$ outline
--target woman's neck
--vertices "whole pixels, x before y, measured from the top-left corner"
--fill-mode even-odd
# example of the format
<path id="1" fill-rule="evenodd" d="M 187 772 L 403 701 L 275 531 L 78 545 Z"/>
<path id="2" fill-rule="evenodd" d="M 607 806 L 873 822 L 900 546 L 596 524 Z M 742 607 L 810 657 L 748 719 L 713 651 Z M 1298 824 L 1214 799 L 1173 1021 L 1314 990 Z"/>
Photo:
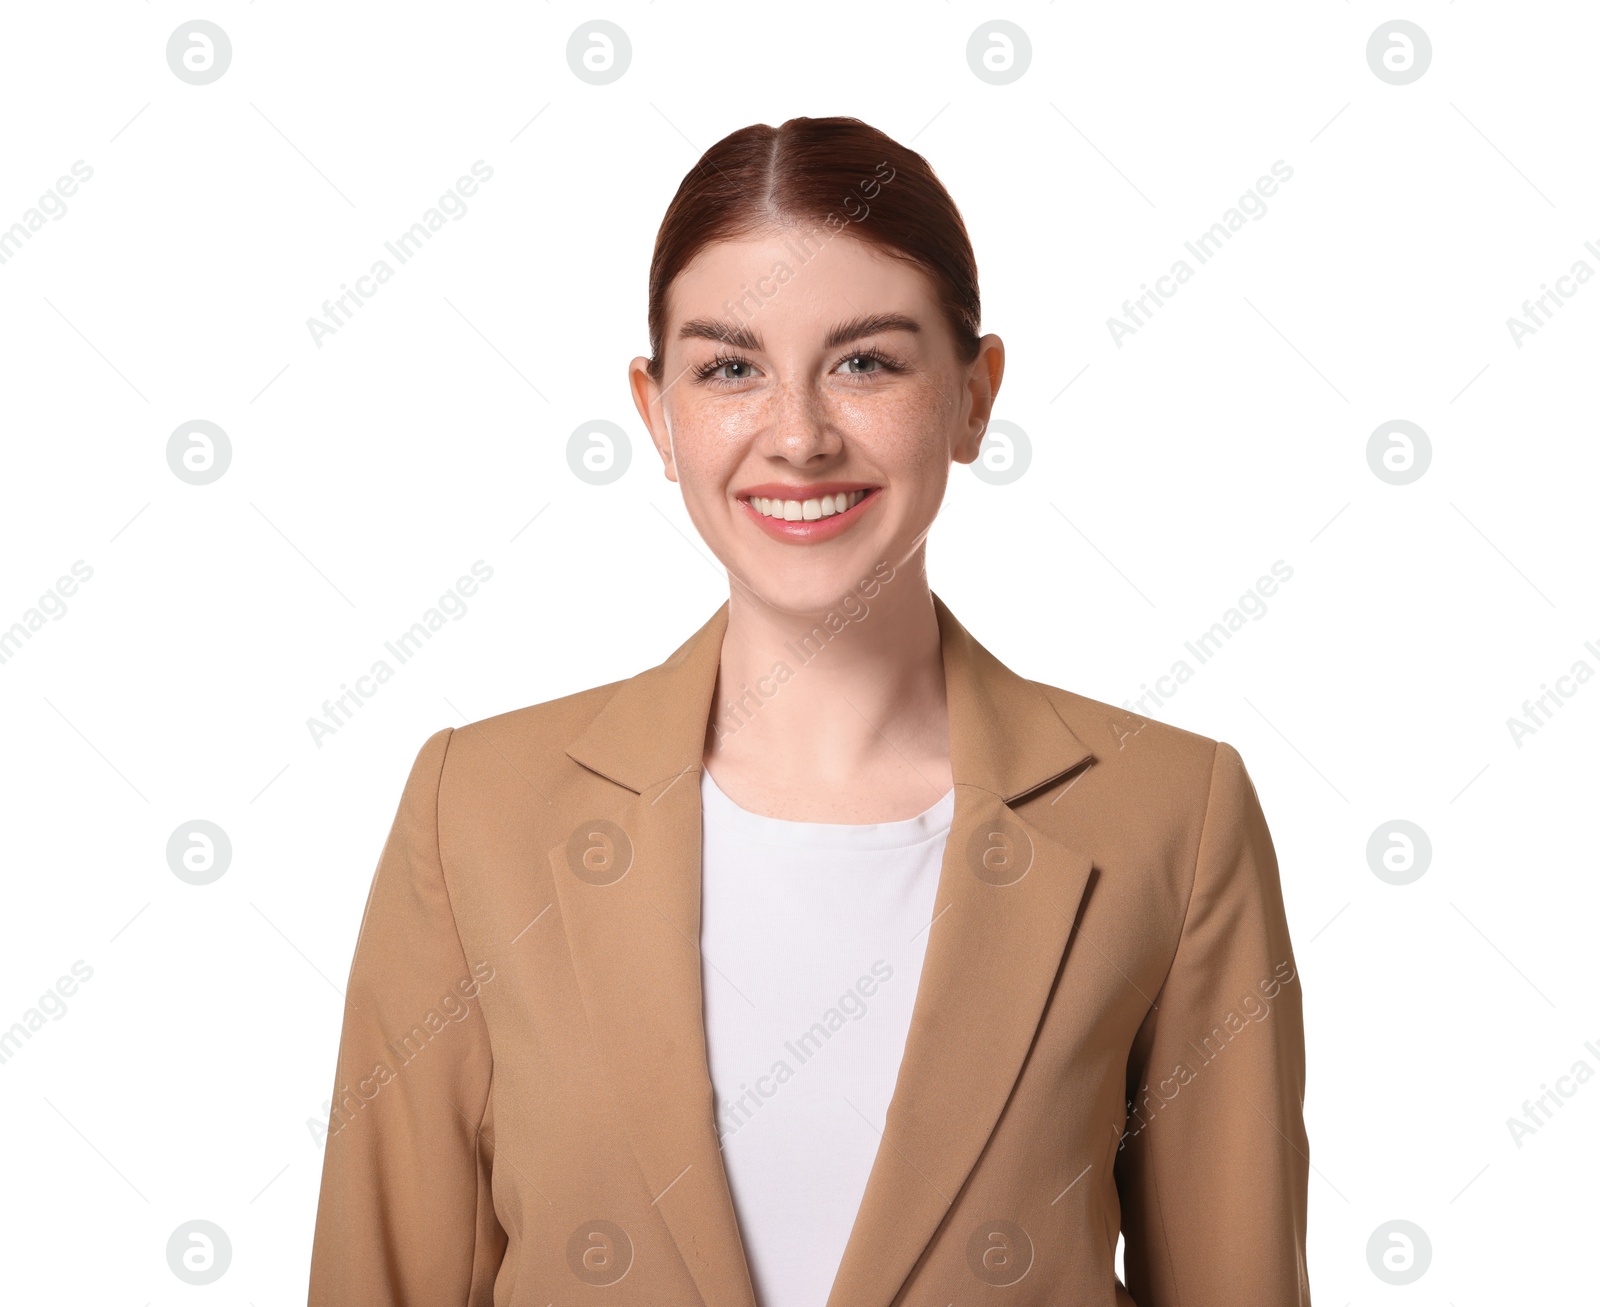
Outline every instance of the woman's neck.
<path id="1" fill-rule="evenodd" d="M 741 807 L 792 820 L 867 822 L 895 820 L 922 812 L 951 788 L 947 706 L 939 628 L 926 575 L 907 566 L 869 596 L 853 591 L 818 612 L 800 615 L 778 610 L 734 584 L 703 759 L 720 787 Z"/>

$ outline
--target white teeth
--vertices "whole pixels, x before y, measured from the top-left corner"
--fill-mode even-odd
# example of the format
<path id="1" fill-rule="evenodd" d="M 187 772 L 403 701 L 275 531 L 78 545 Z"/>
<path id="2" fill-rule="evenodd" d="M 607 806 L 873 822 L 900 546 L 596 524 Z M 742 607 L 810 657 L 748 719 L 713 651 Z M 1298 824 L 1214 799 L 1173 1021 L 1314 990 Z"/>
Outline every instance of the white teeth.
<path id="1" fill-rule="evenodd" d="M 854 506 L 866 495 L 867 490 L 861 489 L 848 492 L 842 492 L 805 500 L 783 500 L 771 498 L 755 497 L 748 501 L 763 515 L 791 521 L 804 520 L 815 520 L 841 513 Z"/>

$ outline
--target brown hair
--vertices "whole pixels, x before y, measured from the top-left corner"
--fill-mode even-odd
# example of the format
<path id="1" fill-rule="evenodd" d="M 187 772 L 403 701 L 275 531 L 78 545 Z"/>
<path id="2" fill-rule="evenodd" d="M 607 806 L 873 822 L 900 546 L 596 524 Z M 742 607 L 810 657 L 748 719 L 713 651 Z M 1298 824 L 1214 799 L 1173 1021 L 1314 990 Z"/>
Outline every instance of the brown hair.
<path id="1" fill-rule="evenodd" d="M 776 128 L 758 123 L 730 133 L 710 147 L 685 176 L 663 218 L 650 267 L 648 317 L 651 352 L 649 373 L 658 383 L 662 378 L 668 293 L 675 278 L 707 244 L 775 226 L 798 226 L 824 240 L 846 233 L 917 266 L 929 276 L 964 363 L 978 356 L 980 305 L 976 263 L 966 228 L 955 204 L 924 157 L 854 117 L 796 118 Z"/>

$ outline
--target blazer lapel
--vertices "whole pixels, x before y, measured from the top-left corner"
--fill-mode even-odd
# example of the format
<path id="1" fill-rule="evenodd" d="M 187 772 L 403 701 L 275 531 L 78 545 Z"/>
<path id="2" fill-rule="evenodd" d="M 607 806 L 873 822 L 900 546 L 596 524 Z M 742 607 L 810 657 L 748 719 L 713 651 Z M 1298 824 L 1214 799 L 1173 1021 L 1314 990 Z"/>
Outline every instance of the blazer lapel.
<path id="1" fill-rule="evenodd" d="M 926 1249 L 990 1137 L 1023 1064 L 1062 961 L 1092 869 L 1088 856 L 1061 843 L 1009 807 L 1011 803 L 1093 760 L 1089 750 L 1062 720 L 1036 685 L 1012 672 L 969 635 L 935 594 L 943 645 L 956 801 L 907 1040 L 879 1149 L 826 1307 L 889 1307 Z"/>
<path id="2" fill-rule="evenodd" d="M 613 784 L 594 784 L 583 791 L 590 810 L 549 856 L 582 1000 L 625 1130 L 659 1210 L 707 1307 L 754 1307 L 754 1294 L 717 1137 L 703 1014 L 700 937 L 702 832 L 699 775 L 726 619 L 726 603 L 664 663 L 625 681 L 566 753 Z"/>
<path id="3" fill-rule="evenodd" d="M 1093 759 L 1035 684 L 1009 670 L 969 635 L 935 593 L 948 700 L 955 807 L 909 1031 L 881 1142 L 826 1307 L 888 1307 L 929 1243 L 992 1132 L 1026 1055 L 1061 962 L 1090 873 L 1090 861 L 1011 810 L 1009 804 Z M 576 762 L 614 783 L 585 792 L 591 811 L 549 855 L 586 1011 L 633 1148 L 661 1213 L 708 1307 L 753 1307 L 754 1296 L 716 1133 L 703 1018 L 700 960 L 700 769 L 728 608 L 726 602 L 670 658 L 621 685 L 567 752 Z"/>

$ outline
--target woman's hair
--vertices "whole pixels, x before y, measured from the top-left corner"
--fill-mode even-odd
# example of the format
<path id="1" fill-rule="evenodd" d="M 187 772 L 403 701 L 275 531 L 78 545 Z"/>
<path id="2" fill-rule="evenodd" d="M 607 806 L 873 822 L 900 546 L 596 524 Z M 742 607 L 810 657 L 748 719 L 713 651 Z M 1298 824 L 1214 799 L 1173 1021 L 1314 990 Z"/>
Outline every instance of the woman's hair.
<path id="1" fill-rule="evenodd" d="M 980 305 L 976 264 L 967 231 L 955 204 L 924 157 L 854 117 L 796 118 L 776 128 L 758 123 L 730 133 L 708 149 L 681 182 L 659 228 L 650 270 L 648 320 L 651 350 L 649 373 L 658 383 L 662 379 L 668 295 L 675 278 L 706 245 L 776 227 L 795 227 L 814 239 L 796 238 L 807 259 L 836 235 L 850 235 L 921 268 L 929 277 L 964 363 L 978 356 Z M 743 301 L 761 298 L 750 290 Z"/>

